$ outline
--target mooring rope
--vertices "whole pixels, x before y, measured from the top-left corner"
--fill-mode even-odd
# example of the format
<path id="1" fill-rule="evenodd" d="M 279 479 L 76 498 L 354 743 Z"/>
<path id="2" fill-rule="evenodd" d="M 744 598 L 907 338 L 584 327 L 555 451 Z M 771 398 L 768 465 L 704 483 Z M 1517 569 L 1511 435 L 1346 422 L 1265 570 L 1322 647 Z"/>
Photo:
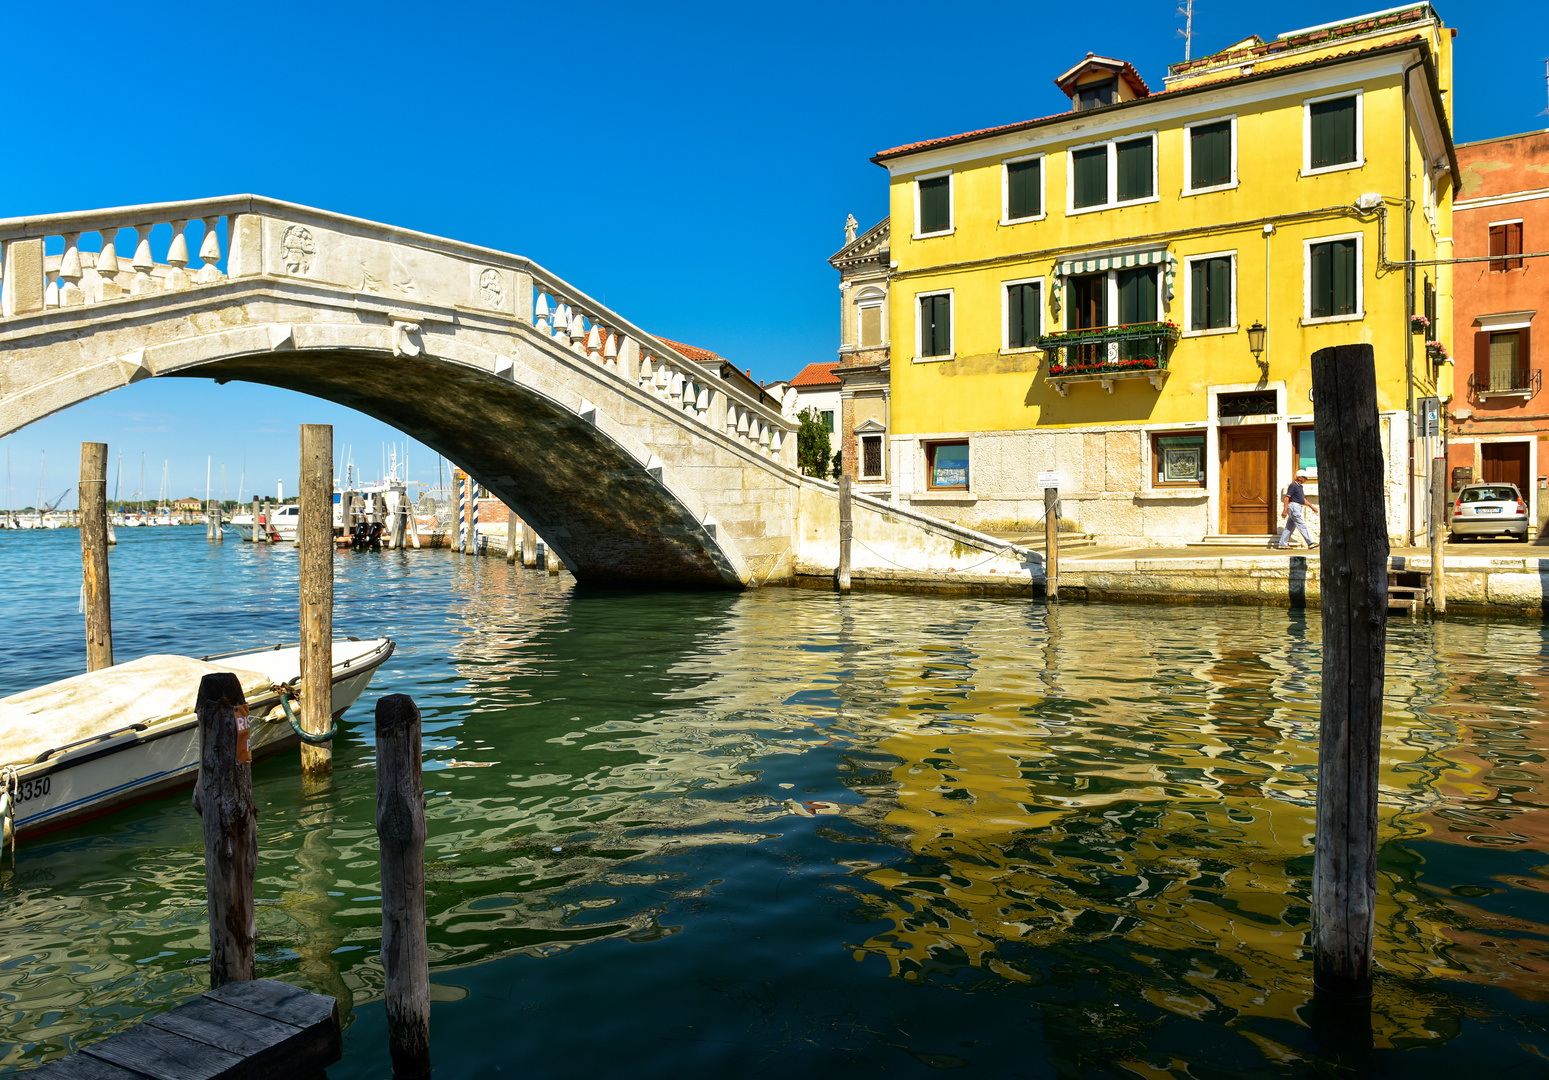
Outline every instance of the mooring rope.
<path id="1" fill-rule="evenodd" d="M 299 695 L 293 686 L 282 684 L 276 684 L 271 688 L 278 693 L 281 705 L 285 715 L 296 734 L 305 742 L 311 745 L 326 745 L 336 737 L 338 727 L 335 720 L 325 733 L 315 734 L 304 730 L 292 711 L 289 702 L 292 697 L 299 701 Z"/>

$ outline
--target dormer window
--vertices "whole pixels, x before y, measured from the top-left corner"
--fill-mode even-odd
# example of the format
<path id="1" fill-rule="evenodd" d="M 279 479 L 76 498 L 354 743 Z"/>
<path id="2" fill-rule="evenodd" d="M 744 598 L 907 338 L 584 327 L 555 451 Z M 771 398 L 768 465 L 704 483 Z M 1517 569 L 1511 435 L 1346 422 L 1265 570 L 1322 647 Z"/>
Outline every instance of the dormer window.
<path id="1" fill-rule="evenodd" d="M 1082 111 L 1118 103 L 1118 78 L 1110 78 L 1105 80 L 1091 82 L 1078 86 L 1074 103 L 1076 111 Z"/>

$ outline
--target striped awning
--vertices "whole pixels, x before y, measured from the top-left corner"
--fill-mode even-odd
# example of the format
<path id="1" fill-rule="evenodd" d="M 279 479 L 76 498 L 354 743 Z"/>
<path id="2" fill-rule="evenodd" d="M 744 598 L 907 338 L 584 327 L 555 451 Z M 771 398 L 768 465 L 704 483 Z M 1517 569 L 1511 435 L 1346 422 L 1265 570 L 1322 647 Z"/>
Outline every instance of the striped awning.
<path id="1" fill-rule="evenodd" d="M 1129 252 L 1117 255 L 1078 259 L 1062 260 L 1057 263 L 1057 274 L 1063 276 L 1139 266 L 1157 265 L 1176 260 L 1163 248 L 1149 251 Z"/>

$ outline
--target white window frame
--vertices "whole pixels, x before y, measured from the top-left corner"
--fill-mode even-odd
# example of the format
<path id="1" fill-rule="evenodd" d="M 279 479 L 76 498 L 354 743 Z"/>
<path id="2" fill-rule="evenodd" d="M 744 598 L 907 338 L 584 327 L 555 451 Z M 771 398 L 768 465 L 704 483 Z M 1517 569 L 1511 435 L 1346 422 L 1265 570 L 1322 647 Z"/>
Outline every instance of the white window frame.
<path id="1" fill-rule="evenodd" d="M 1001 225 L 1010 225 L 1044 220 L 1047 216 L 1047 173 L 1046 154 L 1041 153 L 1027 154 L 1003 159 L 1001 163 L 1002 201 Z M 1035 160 L 1045 163 L 1040 165 L 1039 176 L 1039 214 L 1014 219 L 1009 216 L 1009 165 Z"/>
<path id="2" fill-rule="evenodd" d="M 946 169 L 915 176 L 912 183 L 914 202 L 913 239 L 920 239 L 951 235 L 955 232 L 955 179 L 954 170 Z M 948 215 L 949 221 L 947 229 L 929 233 L 920 232 L 920 182 L 942 177 L 948 178 Z"/>
<path id="3" fill-rule="evenodd" d="M 1031 284 L 1038 286 L 1040 321 L 1041 331 L 1044 324 L 1044 314 L 1046 310 L 1047 296 L 1043 276 L 1002 280 L 1000 284 L 1002 337 L 1001 352 L 1005 354 L 1020 354 L 1037 350 L 1038 346 L 1034 345 L 1012 348 L 1009 344 L 1009 312 L 1008 293 L 1009 287 L 1014 285 Z"/>
<path id="4" fill-rule="evenodd" d="M 1110 320 L 1116 319 L 1119 300 L 1117 277 L 1119 270 L 1132 268 L 1118 267 L 1103 271 L 1096 271 L 1089 274 L 1073 274 L 1069 277 L 1081 277 L 1102 275 L 1106 277 L 1106 307 Z M 1166 321 L 1162 314 L 1165 310 L 1165 269 L 1162 265 L 1151 264 L 1156 273 L 1157 301 L 1158 322 Z M 1064 330 L 1077 329 L 1070 325 L 1074 312 L 1074 304 L 1065 301 L 1062 306 Z M 1115 328 L 1122 324 L 1111 320 L 1105 327 Z M 1062 293 L 1069 286 L 1062 284 L 1061 289 Z"/>
<path id="5" fill-rule="evenodd" d="M 858 350 L 887 347 L 888 342 L 888 313 L 886 309 L 887 292 L 872 284 L 859 289 L 851 302 L 854 312 L 854 348 Z M 879 316 L 879 331 L 882 340 L 876 345 L 868 346 L 862 343 L 862 310 L 874 307 L 881 309 Z"/>
<path id="6" fill-rule="evenodd" d="M 1514 224 L 1524 224 L 1524 219 L 1520 217 L 1519 218 L 1488 222 L 1487 229 Z M 1515 256 L 1504 256 L 1507 257 L 1517 257 Z"/>
<path id="7" fill-rule="evenodd" d="M 913 363 L 927 363 L 944 362 L 954 360 L 957 341 L 956 326 L 957 307 L 953 288 L 927 290 L 915 293 L 913 297 L 913 310 L 915 330 Z M 922 341 L 923 323 L 919 313 L 919 301 L 925 297 L 944 295 L 949 298 L 949 333 L 951 350 L 948 354 L 937 356 L 922 356 Z"/>
<path id="8" fill-rule="evenodd" d="M 1235 189 L 1239 186 L 1238 167 L 1238 126 L 1236 113 L 1192 122 L 1184 126 L 1184 185 L 1181 195 L 1185 197 Z M 1192 128 L 1210 126 L 1222 122 L 1230 122 L 1230 141 L 1231 177 L 1229 183 L 1200 188 L 1192 188 Z"/>
<path id="9" fill-rule="evenodd" d="M 1304 239 L 1304 300 L 1302 326 L 1359 321 L 1364 319 L 1364 232 L 1348 232 Z M 1356 242 L 1356 312 L 1349 315 L 1338 315 L 1315 318 L 1311 316 L 1311 268 L 1310 249 L 1312 245 L 1353 238 Z"/>
<path id="10" fill-rule="evenodd" d="M 1159 150 L 1159 132 L 1154 130 L 1131 132 L 1088 143 L 1070 146 L 1066 150 L 1066 216 L 1073 216 L 1160 201 L 1158 166 Z M 1143 198 L 1121 201 L 1117 200 L 1117 143 L 1136 141 L 1148 137 L 1152 144 L 1152 196 Z M 1106 145 L 1107 187 L 1109 199 L 1106 203 L 1080 208 L 1074 207 L 1074 153 L 1091 148 Z"/>
<path id="11" fill-rule="evenodd" d="M 1198 337 L 1233 334 L 1239 332 L 1238 301 L 1238 250 L 1209 252 L 1190 255 L 1182 257 L 1184 278 L 1184 301 L 1181 337 Z M 1192 311 L 1192 263 L 1199 260 L 1229 256 L 1231 263 L 1230 273 L 1231 283 L 1231 319 L 1229 326 L 1210 329 L 1198 330 L 1191 329 Z"/>
<path id="12" fill-rule="evenodd" d="M 1303 99 L 1303 167 L 1300 175 L 1304 177 L 1320 175 L 1365 167 L 1366 162 L 1364 151 L 1364 89 L 1356 88 Z M 1352 162 L 1323 167 L 1314 169 L 1311 164 L 1311 113 L 1310 106 L 1316 103 L 1344 98 L 1356 97 L 1355 146 L 1356 159 Z"/>
<path id="13" fill-rule="evenodd" d="M 861 480 L 885 480 L 887 464 L 887 445 L 883 432 L 865 432 L 857 435 L 857 474 Z M 875 474 L 869 474 L 865 472 L 865 440 L 872 438 L 879 440 L 880 446 L 879 460 L 881 471 Z"/>

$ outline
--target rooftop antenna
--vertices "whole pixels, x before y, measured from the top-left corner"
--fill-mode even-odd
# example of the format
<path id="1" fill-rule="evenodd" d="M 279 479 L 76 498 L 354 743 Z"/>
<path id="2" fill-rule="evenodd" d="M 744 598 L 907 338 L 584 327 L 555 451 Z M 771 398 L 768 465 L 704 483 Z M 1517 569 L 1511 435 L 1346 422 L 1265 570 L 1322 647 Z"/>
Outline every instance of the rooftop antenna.
<path id="1" fill-rule="evenodd" d="M 1178 36 L 1182 36 L 1185 41 L 1185 64 L 1191 59 L 1192 38 L 1193 34 L 1192 25 L 1194 0 L 1185 0 L 1184 5 L 1177 8 L 1177 14 L 1183 16 L 1187 22 L 1185 28 L 1177 31 Z"/>

